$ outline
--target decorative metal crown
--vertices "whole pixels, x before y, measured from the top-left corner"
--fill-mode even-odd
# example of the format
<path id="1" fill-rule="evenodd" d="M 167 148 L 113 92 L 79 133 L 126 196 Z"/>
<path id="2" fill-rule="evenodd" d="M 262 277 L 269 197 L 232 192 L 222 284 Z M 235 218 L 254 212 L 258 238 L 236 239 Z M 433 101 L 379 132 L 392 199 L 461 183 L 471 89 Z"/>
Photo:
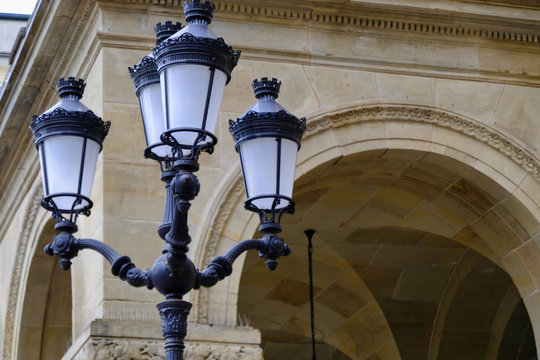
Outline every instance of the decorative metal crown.
<path id="1" fill-rule="evenodd" d="M 179 21 L 174 24 L 173 25 L 172 21 L 166 21 L 164 25 L 163 23 L 159 22 L 155 25 L 154 30 L 157 38 L 156 43 L 157 44 L 161 43 L 161 42 L 177 32 L 182 29 L 182 25 Z"/>
<path id="2" fill-rule="evenodd" d="M 75 77 L 68 77 L 67 79 L 63 78 L 60 78 L 57 83 L 58 95 L 62 98 L 68 95 L 76 95 L 79 99 L 82 98 L 86 84 L 83 79 L 79 78 L 80 79 L 75 79 Z"/>
<path id="3" fill-rule="evenodd" d="M 233 50 L 232 47 L 226 44 L 223 38 L 212 39 L 210 38 L 197 37 L 189 33 L 184 33 L 178 37 L 166 39 L 155 47 L 153 54 L 156 60 L 159 73 L 165 67 L 181 63 L 185 63 L 198 64 L 217 68 L 225 73 L 227 77 L 227 84 L 230 80 L 230 74 L 238 62 L 241 52 L 240 50 Z"/>
<path id="4" fill-rule="evenodd" d="M 279 94 L 281 83 L 277 78 L 273 78 L 269 81 L 268 77 L 262 77 L 260 81 L 258 79 L 254 79 L 252 85 L 256 98 L 258 99 L 263 96 L 268 95 L 272 96 L 275 98 L 277 98 Z"/>
<path id="5" fill-rule="evenodd" d="M 159 74 L 157 71 L 157 67 L 155 59 L 151 56 L 145 56 L 141 61 L 132 68 L 128 67 L 129 72 L 132 79 L 133 80 L 138 93 L 144 86 L 154 83 L 159 83 Z"/>
<path id="6" fill-rule="evenodd" d="M 129 67 L 128 68 L 129 71 L 132 78 L 136 75 L 136 73 L 148 67 L 152 68 L 152 67 L 156 68 L 156 62 L 154 58 L 150 56 L 145 56 L 139 63 L 134 65 L 133 68 Z"/>
<path id="7" fill-rule="evenodd" d="M 191 21 L 198 19 L 207 21 L 207 24 L 211 22 L 215 8 L 215 6 L 211 1 L 205 0 L 201 4 L 201 0 L 193 0 L 190 3 L 189 0 L 186 0 L 183 5 L 184 14 L 185 18 L 188 23 Z"/>
<path id="8" fill-rule="evenodd" d="M 33 115 L 30 128 L 34 134 L 36 144 L 40 143 L 43 139 L 60 133 L 63 135 L 81 135 L 93 139 L 101 145 L 110 128 L 111 121 L 104 121 L 90 110 L 85 112 L 79 111 L 68 111 L 62 108 L 57 108 L 51 112 L 42 114 L 39 116 Z"/>

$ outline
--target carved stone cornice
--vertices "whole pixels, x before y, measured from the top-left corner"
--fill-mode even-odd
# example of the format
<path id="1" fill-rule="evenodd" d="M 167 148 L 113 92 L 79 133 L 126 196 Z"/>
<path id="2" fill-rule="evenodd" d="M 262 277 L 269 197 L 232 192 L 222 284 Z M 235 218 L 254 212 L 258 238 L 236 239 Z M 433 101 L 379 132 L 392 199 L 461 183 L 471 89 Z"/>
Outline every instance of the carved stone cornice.
<path id="1" fill-rule="evenodd" d="M 474 138 L 479 141 L 484 143 L 508 157 L 517 164 L 533 175 L 535 179 L 540 181 L 540 163 L 537 157 L 509 137 L 477 121 L 443 110 L 424 106 L 402 105 L 391 105 L 372 105 L 349 109 L 327 115 L 322 115 L 308 120 L 304 138 L 307 138 L 327 129 L 336 128 L 355 123 L 368 122 L 400 121 L 423 122 L 447 128 Z"/>
<path id="2" fill-rule="evenodd" d="M 242 4 L 236 4 L 232 2 L 216 2 L 216 13 L 225 15 L 233 13 L 249 16 L 260 16 L 268 18 L 278 18 L 329 25 L 347 26 L 347 31 L 358 29 L 364 29 L 417 34 L 430 34 L 438 36 L 487 40 L 497 40 L 511 43 L 530 44 L 538 45 L 540 41 L 540 22 L 533 24 L 525 24 L 518 19 L 500 18 L 493 16 L 476 16 L 464 13 L 439 11 L 432 9 L 419 10 L 406 7 L 375 6 L 373 5 L 344 3 L 339 5 L 333 4 L 314 5 L 306 1 L 296 8 L 275 3 L 267 3 L 262 6 Z"/>
<path id="3" fill-rule="evenodd" d="M 508 6 L 493 4 L 477 3 L 476 8 L 490 8 L 483 13 L 475 13 L 444 8 L 444 6 L 427 8 L 390 4 L 382 4 L 375 5 L 371 2 L 306 1 L 252 1 L 230 0 L 228 1 L 214 1 L 216 18 L 245 17 L 250 19 L 254 17 L 270 20 L 286 19 L 290 24 L 310 23 L 333 26 L 346 26 L 348 31 L 354 31 L 355 29 L 438 36 L 448 38 L 485 40 L 519 44 L 528 44 L 538 46 L 540 42 L 540 21 L 523 19 L 508 10 Z M 176 0 L 137 0 L 138 3 L 180 8 Z M 519 7 L 524 11 L 535 11 L 540 13 L 540 6 Z M 493 15 L 493 8 L 500 10 Z M 133 0 L 123 0 L 133 4 Z M 468 9 L 465 5 L 461 9 Z"/>

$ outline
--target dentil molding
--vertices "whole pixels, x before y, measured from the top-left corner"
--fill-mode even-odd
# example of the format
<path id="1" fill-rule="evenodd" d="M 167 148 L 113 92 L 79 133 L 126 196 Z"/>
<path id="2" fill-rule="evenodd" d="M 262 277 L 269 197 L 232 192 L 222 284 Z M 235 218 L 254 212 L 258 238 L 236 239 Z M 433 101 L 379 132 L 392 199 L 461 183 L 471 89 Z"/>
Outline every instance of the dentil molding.
<path id="1" fill-rule="evenodd" d="M 429 34 L 446 37 L 465 38 L 484 40 L 501 41 L 509 43 L 539 45 L 540 41 L 540 23 L 509 16 L 505 16 L 508 9 L 504 6 L 495 7 L 489 4 L 489 12 L 493 12 L 494 8 L 500 9 L 493 15 L 468 13 L 467 10 L 460 11 L 459 5 L 453 11 L 430 8 L 420 9 L 405 5 L 401 6 L 384 4 L 374 5 L 372 1 L 361 2 L 337 1 L 301 1 L 295 2 L 273 1 L 216 1 L 216 16 L 221 17 L 244 17 L 248 18 L 259 17 L 267 19 L 286 19 L 290 22 L 308 22 L 316 24 L 346 26 L 348 31 L 356 29 L 373 30 L 419 34 Z M 125 2 L 181 8 L 181 1 L 175 0 L 109 0 L 109 2 Z M 530 11 L 540 11 L 540 7 L 530 7 Z M 467 9 L 466 5 L 460 9 Z"/>

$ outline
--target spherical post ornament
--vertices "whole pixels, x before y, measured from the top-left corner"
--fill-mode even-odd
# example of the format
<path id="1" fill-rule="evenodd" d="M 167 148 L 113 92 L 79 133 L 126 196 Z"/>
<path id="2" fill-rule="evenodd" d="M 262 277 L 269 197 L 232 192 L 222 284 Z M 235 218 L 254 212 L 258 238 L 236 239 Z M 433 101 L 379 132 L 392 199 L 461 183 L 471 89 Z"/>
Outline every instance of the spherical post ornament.
<path id="1" fill-rule="evenodd" d="M 33 116 L 30 126 L 35 138 L 35 143 L 39 153 L 45 197 L 42 201 L 42 206 L 46 209 L 53 212 L 53 216 L 60 222 L 75 222 L 78 215 L 83 214 L 88 215 L 93 202 L 89 199 L 98 157 L 103 141 L 109 130 L 110 122 L 105 122 L 86 107 L 79 100 L 84 93 L 85 84 L 83 80 L 70 77 L 66 79 L 62 78 L 56 83 L 61 101 L 39 116 Z M 73 229 L 69 224 L 62 227 Z M 69 214 L 69 218 L 65 218 L 64 214 Z"/>
<path id="2" fill-rule="evenodd" d="M 282 213 L 294 213 L 294 203 L 292 199 L 292 193 L 297 152 L 300 147 L 300 141 L 306 126 L 305 118 L 299 119 L 276 102 L 281 84 L 277 79 L 262 78 L 253 80 L 253 88 L 258 102 L 254 105 L 242 116 L 235 121 L 229 120 L 229 129 L 235 142 L 236 149 L 240 156 L 246 191 L 248 199 L 245 203 L 246 209 L 257 212 L 261 219 L 261 231 L 274 233 L 280 231 L 279 224 Z"/>
<path id="3" fill-rule="evenodd" d="M 217 140 L 214 134 L 225 85 L 230 81 L 231 73 L 239 59 L 240 51 L 234 50 L 208 28 L 213 16 L 215 5 L 208 1 L 185 1 L 183 5 L 187 26 L 165 40 L 157 46 L 154 52 L 160 79 L 166 130 L 162 136 L 162 141 L 175 148 L 184 165 L 187 159 L 196 160 L 201 151 L 212 152 Z"/>

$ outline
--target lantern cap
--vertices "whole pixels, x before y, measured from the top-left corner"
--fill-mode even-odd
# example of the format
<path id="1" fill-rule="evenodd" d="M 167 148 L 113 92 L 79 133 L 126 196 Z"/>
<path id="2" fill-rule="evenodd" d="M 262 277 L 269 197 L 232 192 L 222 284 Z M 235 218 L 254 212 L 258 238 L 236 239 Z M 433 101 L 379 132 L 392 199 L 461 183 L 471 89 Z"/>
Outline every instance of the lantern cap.
<path id="1" fill-rule="evenodd" d="M 131 77 L 134 82 L 138 96 L 139 91 L 145 86 L 155 83 L 159 83 L 160 79 L 157 69 L 156 61 L 152 55 L 144 57 L 139 63 L 134 65 L 133 68 L 129 67 L 128 68 Z"/>
<path id="2" fill-rule="evenodd" d="M 160 21 L 155 25 L 154 29 L 156 36 L 156 45 L 160 44 L 163 41 L 182 29 L 182 24 L 179 22 L 174 23 L 174 25 L 172 21 L 166 21 L 163 25 Z"/>
<path id="3" fill-rule="evenodd" d="M 211 21 L 215 5 L 207 0 L 186 0 L 183 5 L 186 18 L 189 24 L 157 45 L 153 52 L 157 64 L 158 72 L 161 73 L 165 68 L 188 64 L 193 65 L 201 65 L 216 69 L 224 73 L 227 78 L 227 84 L 230 80 L 232 71 L 237 64 L 240 56 L 240 51 L 231 49 L 233 48 L 226 44 L 223 38 L 219 37 L 210 30 L 207 26 Z"/>
<path id="4" fill-rule="evenodd" d="M 252 85 L 256 98 L 258 99 L 264 96 L 272 96 L 274 99 L 278 98 L 279 93 L 280 89 L 281 83 L 277 78 L 273 78 L 270 80 L 266 77 L 262 77 L 260 81 L 258 79 L 254 79 Z"/>
<path id="5" fill-rule="evenodd" d="M 42 141 L 47 138 L 53 136 L 69 135 L 86 137 L 96 141 L 101 147 L 105 137 L 108 133 L 110 126 L 110 121 L 104 121 L 90 110 L 86 112 L 74 111 L 67 111 L 61 108 L 57 108 L 51 112 L 45 113 L 39 116 L 34 115 L 31 122 L 30 127 L 34 135 L 36 146 Z"/>
<path id="6" fill-rule="evenodd" d="M 85 82 L 81 79 L 75 80 L 74 76 L 67 79 L 61 78 L 57 83 L 59 96 L 61 97 L 61 101 L 39 116 L 34 115 L 31 122 L 30 127 L 34 135 L 36 146 L 45 139 L 52 136 L 72 135 L 86 137 L 95 141 L 101 146 L 103 141 L 109 130 L 110 125 L 110 121 L 104 121 L 81 103 L 78 101 L 84 92 Z M 76 99 L 69 98 L 69 95 L 75 95 Z"/>
<path id="7" fill-rule="evenodd" d="M 260 81 L 255 79 L 252 84 L 258 102 L 254 105 L 244 114 L 235 121 L 229 119 L 229 130 L 233 137 L 236 148 L 243 142 L 254 138 L 267 137 L 285 138 L 293 141 L 300 146 L 300 141 L 306 127 L 306 118 L 298 118 L 292 114 L 275 101 L 280 89 L 281 83 L 278 79 L 274 78 L 269 81 L 267 77 L 263 77 Z"/>
<path id="8" fill-rule="evenodd" d="M 195 35 L 187 31 L 191 28 L 188 26 L 157 45 L 153 53 L 156 60 L 158 72 L 162 72 L 167 67 L 187 64 L 207 66 L 211 68 L 215 68 L 223 72 L 227 78 L 227 84 L 230 80 L 232 71 L 237 64 L 241 54 L 240 50 L 235 50 L 225 42 L 223 38 L 214 38 L 210 37 L 209 33 L 204 36 Z M 196 26 L 192 28 L 202 28 Z"/>
<path id="9" fill-rule="evenodd" d="M 192 22 L 196 20 L 200 20 L 204 21 L 208 24 L 212 22 L 213 14 L 215 9 L 215 5 L 211 2 L 207 0 L 202 1 L 198 0 L 191 0 L 193 1 L 186 0 L 183 5 L 184 14 L 185 18 L 188 23 Z"/>
<path id="10" fill-rule="evenodd" d="M 259 113 L 254 111 L 249 111 L 243 116 L 235 120 L 229 120 L 229 130 L 235 142 L 235 146 L 238 151 L 238 146 L 245 141 L 256 138 L 265 137 L 285 138 L 294 141 L 300 148 L 300 141 L 306 127 L 306 119 L 297 117 L 283 110 L 276 112 Z"/>
<path id="11" fill-rule="evenodd" d="M 86 84 L 83 79 L 79 78 L 80 79 L 75 79 L 75 77 L 68 77 L 67 79 L 63 78 L 58 79 L 57 85 L 58 93 L 60 98 L 65 98 L 66 96 L 73 95 L 77 97 L 78 99 L 82 98 Z"/>

